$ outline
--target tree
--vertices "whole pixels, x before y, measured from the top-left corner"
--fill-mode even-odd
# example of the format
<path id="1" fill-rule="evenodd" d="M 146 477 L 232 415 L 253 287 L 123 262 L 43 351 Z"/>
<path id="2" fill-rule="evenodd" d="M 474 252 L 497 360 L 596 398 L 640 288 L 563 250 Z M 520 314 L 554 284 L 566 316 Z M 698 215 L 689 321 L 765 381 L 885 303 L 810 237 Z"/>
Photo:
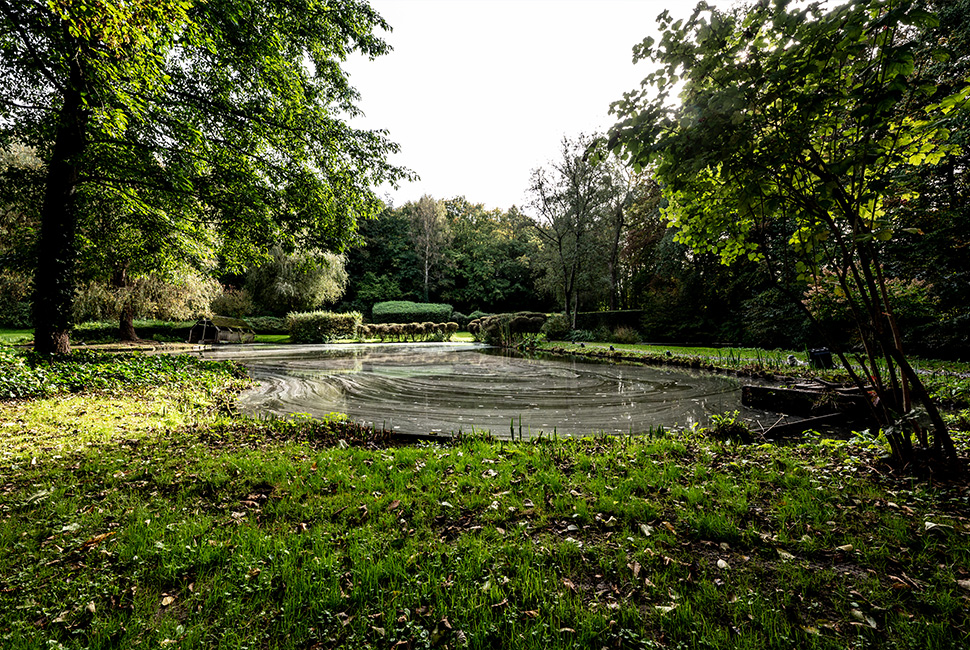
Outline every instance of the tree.
<path id="1" fill-rule="evenodd" d="M 539 243 L 527 217 L 513 207 L 507 211 L 496 209 L 488 210 L 481 204 L 473 204 L 461 196 L 444 202 L 453 238 L 446 254 L 447 276 L 442 283 L 441 298 L 466 313 L 480 310 L 495 312 L 535 311 L 542 302 L 537 295 L 533 280 L 533 265 L 538 252 Z"/>
<path id="2" fill-rule="evenodd" d="M 530 187 L 532 205 L 537 211 L 534 227 L 544 245 L 547 280 L 555 289 L 562 303 L 568 321 L 574 328 L 580 290 L 589 290 L 604 274 L 593 268 L 604 260 L 599 245 L 600 225 L 610 197 L 605 190 L 602 177 L 587 152 L 594 145 L 594 137 L 580 136 L 574 140 L 563 138 L 561 145 L 561 157 L 548 168 L 533 169 Z"/>
<path id="3" fill-rule="evenodd" d="M 881 257 L 886 242 L 894 238 L 897 225 L 885 205 L 898 191 L 894 181 L 903 168 L 939 162 L 955 150 L 946 143 L 946 122 L 966 104 L 967 89 L 948 95 L 934 83 L 912 84 L 921 30 L 932 29 L 937 19 L 917 3 L 903 0 L 856 0 L 830 10 L 821 2 L 792 8 L 789 2 L 762 3 L 727 14 L 700 3 L 688 20 L 673 22 L 666 11 L 658 18 L 663 32 L 659 44 L 648 38 L 634 50 L 636 59 L 652 59 L 660 67 L 645 79 L 642 90 L 628 94 L 613 106 L 620 119 L 610 132 L 610 143 L 637 168 L 653 167 L 668 200 L 667 217 L 679 230 L 677 238 L 699 252 L 714 252 L 727 264 L 744 257 L 769 263 L 770 250 L 762 245 L 765 234 L 783 225 L 804 281 L 818 283 L 831 276 L 850 304 L 864 349 L 854 368 L 844 351 L 838 351 L 843 364 L 860 385 L 870 384 L 880 398 L 872 403 L 872 420 L 883 428 L 898 460 L 913 459 L 912 432 L 924 448 L 929 446 L 925 429 L 914 411 L 914 400 L 921 405 L 933 431 L 933 451 L 940 457 L 955 459 L 956 452 L 944 421 L 904 352 Z M 670 94 L 681 87 L 680 105 L 672 105 Z"/>
<path id="4" fill-rule="evenodd" d="M 619 157 L 603 152 L 598 163 L 602 176 L 607 203 L 604 218 L 607 240 L 609 283 L 608 310 L 620 310 L 621 292 L 621 284 L 624 238 L 629 229 L 631 213 L 637 211 L 639 202 L 647 198 L 651 186 L 645 174 L 636 171 L 625 165 Z M 597 141 L 597 146 L 602 148 L 602 141 Z"/>
<path id="5" fill-rule="evenodd" d="M 426 194 L 416 202 L 410 202 L 403 207 L 408 216 L 410 227 L 410 237 L 423 269 L 423 298 L 426 303 L 429 299 L 429 290 L 430 272 L 442 258 L 451 238 L 444 202 L 433 198 Z"/>
<path id="6" fill-rule="evenodd" d="M 309 311 L 337 300 L 343 295 L 347 282 L 347 277 L 342 256 L 322 251 L 300 251 L 288 253 L 275 245 L 270 251 L 271 259 L 250 271 L 247 275 L 245 287 L 251 296 L 260 313 L 283 316 L 290 312 Z"/>
<path id="7" fill-rule="evenodd" d="M 97 194 L 117 203 L 120 222 L 154 214 L 164 233 L 206 231 L 227 268 L 240 270 L 264 255 L 269 241 L 340 251 L 352 237 L 359 218 L 375 213 L 381 206 L 371 187 L 409 175 L 386 162 L 386 154 L 397 148 L 382 133 L 351 129 L 343 119 L 356 114 L 356 94 L 339 64 L 353 51 L 375 58 L 389 49 L 372 31 L 387 24 L 363 1 L 284 0 L 268 3 L 215 0 L 194 3 L 181 0 L 0 0 L 0 147 L 16 142 L 35 148 L 46 169 L 37 248 L 45 252 L 34 276 L 35 348 L 43 352 L 68 352 L 78 235 L 86 217 L 83 196 Z"/>

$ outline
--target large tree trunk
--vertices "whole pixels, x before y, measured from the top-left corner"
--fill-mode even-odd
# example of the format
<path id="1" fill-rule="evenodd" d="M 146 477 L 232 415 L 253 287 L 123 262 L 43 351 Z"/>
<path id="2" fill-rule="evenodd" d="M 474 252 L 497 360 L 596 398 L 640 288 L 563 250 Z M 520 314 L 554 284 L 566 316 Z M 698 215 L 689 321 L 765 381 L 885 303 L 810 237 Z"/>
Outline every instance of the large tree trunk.
<path id="1" fill-rule="evenodd" d="M 134 308 L 130 303 L 126 302 L 122 307 L 119 319 L 119 337 L 122 342 L 134 342 L 140 340 L 133 325 L 134 315 L 135 313 Z"/>
<path id="2" fill-rule="evenodd" d="M 34 347 L 37 352 L 52 354 L 70 354 L 70 336 L 75 285 L 74 280 L 76 249 L 75 237 L 77 226 L 75 195 L 79 177 L 79 158 L 85 147 L 85 130 L 88 117 L 80 92 L 82 79 L 80 70 L 75 61 L 72 67 L 71 78 L 64 96 L 52 152 L 47 171 L 46 186 L 41 215 L 41 227 L 37 245 L 39 254 L 35 276 L 33 309 Z"/>

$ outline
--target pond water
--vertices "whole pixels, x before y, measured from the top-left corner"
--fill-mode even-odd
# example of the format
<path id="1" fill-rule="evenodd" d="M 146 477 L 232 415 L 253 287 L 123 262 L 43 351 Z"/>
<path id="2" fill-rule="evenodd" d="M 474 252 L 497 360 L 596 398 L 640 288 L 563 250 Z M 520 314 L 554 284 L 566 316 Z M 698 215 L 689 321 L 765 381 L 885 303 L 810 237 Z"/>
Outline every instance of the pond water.
<path id="1" fill-rule="evenodd" d="M 558 435 L 622 434 L 639 433 L 661 425 L 668 428 L 708 423 L 711 415 L 738 410 L 747 418 L 775 418 L 741 406 L 740 384 L 736 379 L 709 373 L 549 357 L 529 358 L 474 344 L 458 343 L 352 344 L 300 346 L 228 346 L 204 352 L 205 358 L 233 358 L 245 364 L 261 385 L 239 396 L 238 408 L 245 414 L 283 414 L 307 413 L 316 417 L 338 411 L 361 423 L 405 433 L 443 433 L 489 430 L 496 436 L 510 437 L 510 425 L 517 436 Z"/>

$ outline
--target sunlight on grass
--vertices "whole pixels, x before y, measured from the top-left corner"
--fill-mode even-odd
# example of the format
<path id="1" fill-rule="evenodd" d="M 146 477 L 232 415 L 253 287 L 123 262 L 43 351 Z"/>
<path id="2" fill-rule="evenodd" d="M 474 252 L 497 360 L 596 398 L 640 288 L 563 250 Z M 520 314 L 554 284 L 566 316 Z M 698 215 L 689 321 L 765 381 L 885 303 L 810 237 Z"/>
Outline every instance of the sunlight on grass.
<path id="1" fill-rule="evenodd" d="M 105 443 L 123 439 L 138 439 L 185 425 L 190 422 L 198 423 L 207 419 L 210 397 L 205 391 L 156 389 L 136 396 L 81 395 L 67 395 L 29 401 L 0 402 L 0 421 L 5 439 L 0 449 L 0 458 L 12 461 L 73 453 L 89 445 Z"/>

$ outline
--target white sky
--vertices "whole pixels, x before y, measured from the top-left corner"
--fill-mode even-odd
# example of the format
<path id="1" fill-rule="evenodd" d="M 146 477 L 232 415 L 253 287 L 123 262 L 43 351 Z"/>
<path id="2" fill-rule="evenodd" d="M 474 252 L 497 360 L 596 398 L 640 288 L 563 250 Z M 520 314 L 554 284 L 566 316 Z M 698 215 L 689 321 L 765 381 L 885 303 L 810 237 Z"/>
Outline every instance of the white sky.
<path id="1" fill-rule="evenodd" d="M 365 118 L 352 122 L 358 127 L 386 129 L 403 150 L 391 160 L 416 172 L 422 180 L 378 191 L 398 205 L 427 193 L 440 200 L 461 196 L 490 208 L 525 207 L 531 170 L 555 159 L 562 137 L 607 130 L 614 121 L 608 106 L 638 85 L 650 71 L 649 62 L 632 65 L 632 47 L 649 35 L 656 35 L 656 17 L 666 8 L 676 17 L 688 17 L 696 2 L 692 0 L 371 0 L 371 4 L 390 24 L 394 31 L 384 35 L 395 51 L 371 62 L 360 57 L 347 63 L 353 85 L 359 90 Z M 717 0 L 709 3 L 727 7 L 731 0 Z"/>

